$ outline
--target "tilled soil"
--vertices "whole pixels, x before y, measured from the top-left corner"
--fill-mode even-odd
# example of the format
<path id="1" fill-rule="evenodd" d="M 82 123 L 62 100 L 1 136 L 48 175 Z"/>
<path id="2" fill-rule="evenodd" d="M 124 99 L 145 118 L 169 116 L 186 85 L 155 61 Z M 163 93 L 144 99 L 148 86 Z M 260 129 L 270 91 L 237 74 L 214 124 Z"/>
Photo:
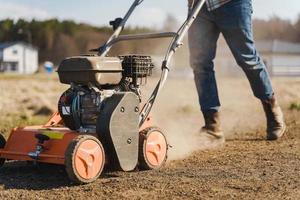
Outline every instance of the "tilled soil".
<path id="1" fill-rule="evenodd" d="M 0 199 L 119 199 L 230 199 L 234 198 L 243 199 L 299 199 L 300 195 L 300 124 L 295 120 L 300 117 L 300 113 L 292 113 L 288 120 L 289 128 L 288 132 L 280 141 L 272 142 L 265 141 L 263 135 L 250 133 L 232 136 L 223 146 L 215 149 L 196 152 L 186 159 L 170 162 L 162 169 L 158 171 L 138 171 L 129 173 L 121 172 L 106 172 L 100 180 L 88 185 L 72 185 L 68 180 L 63 168 L 58 166 L 44 166 L 36 167 L 20 162 L 8 162 L 1 171 L 0 178 L 1 189 L 0 190 Z M 243 135 L 247 136 L 245 140 Z"/>
<path id="2" fill-rule="evenodd" d="M 184 159 L 168 162 L 164 168 L 158 171 L 137 171 L 129 173 L 121 172 L 104 172 L 102 177 L 94 183 L 86 185 L 75 185 L 69 182 L 63 167 L 45 165 L 35 166 L 22 162 L 7 162 L 0 172 L 0 199 L 133 199 L 300 199 L 300 112 L 285 109 L 288 130 L 286 134 L 281 140 L 273 142 L 265 141 L 264 128 L 260 126 L 243 129 L 236 121 L 226 130 L 234 130 L 227 134 L 227 142 L 221 146 L 206 139 L 206 147 L 215 147 L 204 150 L 198 150 L 186 157 L 191 150 L 202 149 L 202 147 L 196 148 L 197 143 L 201 146 L 201 142 L 188 145 L 193 140 L 203 140 L 203 136 L 198 138 L 197 133 L 191 140 L 182 135 L 178 138 L 171 138 L 172 143 L 171 158 L 175 159 L 177 154 Z M 167 98 L 162 95 L 164 110 L 160 106 L 160 111 L 165 112 L 164 116 L 157 116 L 160 122 L 169 133 L 176 129 L 181 133 L 188 132 L 196 127 L 188 128 L 186 127 L 197 124 L 198 111 L 194 111 L 192 106 L 185 104 L 185 100 L 178 97 L 181 104 L 174 99 L 176 107 L 167 103 Z M 178 123 L 175 128 L 164 124 L 164 120 L 169 122 L 173 125 Z M 234 115 L 233 110 L 225 111 L 230 116 Z M 251 114 L 241 113 L 239 119 L 244 114 L 248 118 Z M 225 98 L 225 105 L 231 103 L 234 99 L 226 102 Z M 298 82 L 294 84 L 299 88 Z M 222 117 L 227 121 L 226 117 Z"/>

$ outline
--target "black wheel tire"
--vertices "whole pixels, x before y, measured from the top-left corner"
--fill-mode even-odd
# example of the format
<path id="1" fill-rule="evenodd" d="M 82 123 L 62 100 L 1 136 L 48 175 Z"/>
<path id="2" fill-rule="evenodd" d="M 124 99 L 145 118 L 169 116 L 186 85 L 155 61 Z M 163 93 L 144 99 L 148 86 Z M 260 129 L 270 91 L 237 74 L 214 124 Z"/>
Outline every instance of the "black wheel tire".
<path id="1" fill-rule="evenodd" d="M 67 148 L 67 149 L 65 153 L 65 165 L 66 171 L 70 180 L 75 183 L 78 184 L 86 184 L 91 183 L 97 180 L 101 174 L 104 168 L 105 162 L 105 156 L 104 149 L 101 143 L 96 137 L 89 135 L 80 135 L 73 139 Z M 102 152 L 103 163 L 101 163 L 101 167 L 96 176 L 93 177 L 89 179 L 82 178 L 76 170 L 75 163 L 75 156 L 77 151 L 79 147 L 83 142 L 88 140 L 91 140 L 96 142 L 99 146 Z"/>
<path id="2" fill-rule="evenodd" d="M 3 149 L 4 148 L 6 144 L 6 140 L 2 134 L 0 134 L 0 149 Z M 6 160 L 7 159 L 1 158 L 0 159 L 0 166 L 1 168 L 4 164 Z"/>
<path id="3" fill-rule="evenodd" d="M 155 127 L 150 127 L 140 132 L 139 143 L 139 159 L 138 168 L 141 170 L 157 170 L 163 167 L 167 160 L 168 146 L 168 144 L 165 136 L 161 130 L 159 128 Z M 147 159 L 145 150 L 147 141 L 147 139 L 152 132 L 159 132 L 164 137 L 166 144 L 166 154 L 162 162 L 157 166 L 152 165 Z"/>

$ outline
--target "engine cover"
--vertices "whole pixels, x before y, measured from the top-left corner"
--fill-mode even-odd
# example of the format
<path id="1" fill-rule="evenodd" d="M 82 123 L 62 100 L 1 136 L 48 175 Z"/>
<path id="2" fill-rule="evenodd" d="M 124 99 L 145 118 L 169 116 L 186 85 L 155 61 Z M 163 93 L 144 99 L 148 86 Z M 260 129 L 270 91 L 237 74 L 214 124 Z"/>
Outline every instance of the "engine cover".
<path id="1" fill-rule="evenodd" d="M 123 72 L 121 60 L 115 57 L 103 57 L 90 55 L 88 56 L 80 56 L 70 57 L 63 60 L 59 66 L 57 71 L 59 76 L 60 82 L 66 84 L 78 84 L 87 85 L 92 84 L 96 86 L 117 85 L 119 84 L 122 78 L 122 72 Z"/>

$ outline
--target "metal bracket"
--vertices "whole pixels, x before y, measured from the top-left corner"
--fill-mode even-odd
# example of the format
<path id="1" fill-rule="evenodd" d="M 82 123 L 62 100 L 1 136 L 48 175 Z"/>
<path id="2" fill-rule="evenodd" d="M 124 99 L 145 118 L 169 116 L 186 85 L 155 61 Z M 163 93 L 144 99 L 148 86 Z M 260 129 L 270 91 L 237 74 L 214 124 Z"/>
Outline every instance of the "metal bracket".
<path id="1" fill-rule="evenodd" d="M 41 134 L 37 134 L 36 133 L 35 138 L 38 140 L 35 152 L 30 152 L 29 151 L 28 156 L 34 160 L 34 164 L 36 164 L 39 159 L 40 154 L 45 150 L 43 149 L 45 149 L 43 145 L 46 141 L 50 140 L 50 139 L 47 135 Z"/>

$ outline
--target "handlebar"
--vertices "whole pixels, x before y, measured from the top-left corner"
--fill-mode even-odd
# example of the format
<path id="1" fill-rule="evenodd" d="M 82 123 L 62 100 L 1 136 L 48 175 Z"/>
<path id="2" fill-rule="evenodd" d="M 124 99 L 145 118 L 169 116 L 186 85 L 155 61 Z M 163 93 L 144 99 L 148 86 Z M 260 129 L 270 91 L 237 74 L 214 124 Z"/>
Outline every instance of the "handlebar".
<path id="1" fill-rule="evenodd" d="M 143 39 L 150 39 L 157 38 L 172 37 L 173 39 L 168 49 L 165 57 L 162 63 L 162 71 L 160 79 L 157 84 L 152 94 L 140 113 L 139 124 L 140 126 L 144 123 L 148 116 L 154 104 L 155 100 L 157 96 L 160 92 L 164 85 L 167 79 L 170 68 L 169 64 L 173 56 L 176 52 L 182 45 L 182 42 L 187 32 L 199 13 L 205 2 L 205 0 L 200 0 L 195 3 L 187 18 L 183 24 L 176 33 L 172 32 L 151 33 L 145 34 L 127 35 L 119 36 L 129 18 L 137 6 L 141 4 L 145 0 L 135 0 L 126 14 L 112 35 L 104 45 L 97 49 L 99 57 L 105 57 L 110 50 L 113 45 L 121 41 Z"/>

